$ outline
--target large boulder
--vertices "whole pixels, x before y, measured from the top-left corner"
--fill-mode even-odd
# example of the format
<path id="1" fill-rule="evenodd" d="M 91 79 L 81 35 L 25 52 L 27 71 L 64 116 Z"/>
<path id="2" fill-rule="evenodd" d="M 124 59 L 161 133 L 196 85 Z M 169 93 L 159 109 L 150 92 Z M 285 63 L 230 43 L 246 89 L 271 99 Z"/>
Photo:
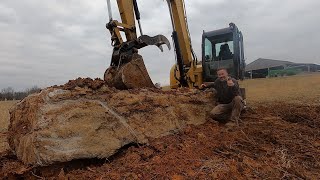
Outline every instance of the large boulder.
<path id="1" fill-rule="evenodd" d="M 207 113 L 213 106 L 213 97 L 212 93 L 187 90 L 173 91 L 164 91 L 153 89 L 140 89 L 120 91 L 106 86 L 99 82 L 97 86 L 89 86 L 82 83 L 80 87 L 75 84 L 70 83 L 66 85 L 58 87 L 51 87 L 43 90 L 38 94 L 32 95 L 24 99 L 11 109 L 10 114 L 10 123 L 8 136 L 8 140 L 11 148 L 20 160 L 27 164 L 42 166 L 51 164 L 57 162 L 64 162 L 76 159 L 93 158 L 107 158 L 115 153 L 122 147 L 131 143 L 147 143 L 150 139 L 164 136 L 181 129 L 188 124 L 198 125 L 205 123 Z"/>

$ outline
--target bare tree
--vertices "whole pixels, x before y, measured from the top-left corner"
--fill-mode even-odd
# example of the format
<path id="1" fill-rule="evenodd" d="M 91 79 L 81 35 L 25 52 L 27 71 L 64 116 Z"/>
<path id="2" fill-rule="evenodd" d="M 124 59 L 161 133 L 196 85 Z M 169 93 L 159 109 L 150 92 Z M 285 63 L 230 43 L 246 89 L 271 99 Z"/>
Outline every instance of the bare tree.
<path id="1" fill-rule="evenodd" d="M 25 98 L 28 94 L 25 92 L 15 92 L 14 95 L 15 98 L 13 99 L 20 100 L 21 100 Z"/>
<path id="2" fill-rule="evenodd" d="M 34 87 L 28 88 L 24 91 L 19 91 L 15 92 L 15 90 L 11 87 L 3 88 L 0 92 L 0 101 L 7 100 L 21 100 L 27 96 L 31 94 L 40 92 L 41 90 L 42 89 L 37 86 L 32 86 Z"/>
<path id="3" fill-rule="evenodd" d="M 39 93 L 41 90 L 42 89 L 37 86 L 33 86 L 33 87 L 26 89 L 25 91 L 27 94 L 28 95 L 35 93 Z"/>
<path id="4" fill-rule="evenodd" d="M 8 87 L 1 90 L 1 92 L 2 96 L 4 100 L 13 100 L 14 98 L 14 89 L 12 87 Z"/>

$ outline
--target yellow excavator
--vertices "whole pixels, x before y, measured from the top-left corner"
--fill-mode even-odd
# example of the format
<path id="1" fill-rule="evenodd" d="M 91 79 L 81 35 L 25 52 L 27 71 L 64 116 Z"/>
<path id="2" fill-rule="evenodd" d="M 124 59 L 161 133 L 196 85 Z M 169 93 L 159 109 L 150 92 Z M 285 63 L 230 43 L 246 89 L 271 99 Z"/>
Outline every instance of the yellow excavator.
<path id="1" fill-rule="evenodd" d="M 187 22 L 184 0 L 167 0 L 173 31 L 172 35 L 176 56 L 176 62 L 171 69 L 170 74 L 170 87 L 175 88 L 182 87 L 199 88 L 203 82 L 215 81 L 216 77 L 216 70 L 219 68 L 226 68 L 233 77 L 237 79 L 243 79 L 245 65 L 243 47 L 243 38 L 242 34 L 238 29 L 236 25 L 231 22 L 227 28 L 207 32 L 203 32 L 202 39 L 202 61 L 198 62 L 197 58 L 193 50 Z M 141 27 L 138 5 L 136 0 L 117 0 L 118 7 L 122 21 L 121 23 L 112 19 L 111 5 L 109 0 L 107 0 L 109 16 L 109 22 L 106 27 L 110 31 L 112 44 L 114 48 L 110 66 L 106 71 L 104 75 L 104 79 L 109 85 L 120 89 L 124 89 L 148 87 L 154 87 L 143 61 L 142 57 L 138 53 L 138 49 L 150 45 L 155 45 L 159 47 L 162 52 L 161 45 L 166 44 L 170 50 L 170 44 L 167 38 L 161 34 L 154 37 L 143 35 Z M 134 16 L 138 22 L 141 37 L 137 37 L 135 22 Z M 127 42 L 124 42 L 120 33 L 122 30 L 125 34 Z"/>

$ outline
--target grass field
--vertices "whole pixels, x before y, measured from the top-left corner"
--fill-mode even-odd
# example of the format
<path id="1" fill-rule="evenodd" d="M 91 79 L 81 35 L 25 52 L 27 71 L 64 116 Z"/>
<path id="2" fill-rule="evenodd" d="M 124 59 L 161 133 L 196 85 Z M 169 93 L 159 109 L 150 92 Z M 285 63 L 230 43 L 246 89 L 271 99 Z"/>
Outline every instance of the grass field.
<path id="1" fill-rule="evenodd" d="M 284 77 L 270 78 L 252 79 L 248 79 L 240 82 L 240 86 L 245 88 L 246 92 L 247 102 L 252 103 L 268 102 L 281 101 L 296 103 L 306 102 L 309 103 L 320 103 L 320 73 L 315 73 L 311 74 L 307 74 L 294 76 Z M 162 90 L 170 90 L 170 86 L 164 86 Z"/>
<path id="2" fill-rule="evenodd" d="M 240 83 L 242 86 L 246 88 L 247 99 L 248 103 L 281 101 L 297 103 L 306 103 L 304 102 L 313 103 L 320 103 L 320 73 L 316 73 L 314 74 L 309 74 L 296 76 L 258 79 L 246 80 Z"/>
<path id="3" fill-rule="evenodd" d="M 17 102 L 19 101 L 0 101 L 0 133 L 1 133 L 7 130 L 7 127 L 9 123 L 9 109 Z"/>
<path id="4" fill-rule="evenodd" d="M 8 148 L 8 144 L 6 142 L 5 133 L 7 130 L 9 123 L 9 109 L 18 101 L 0 101 L 0 152 Z"/>

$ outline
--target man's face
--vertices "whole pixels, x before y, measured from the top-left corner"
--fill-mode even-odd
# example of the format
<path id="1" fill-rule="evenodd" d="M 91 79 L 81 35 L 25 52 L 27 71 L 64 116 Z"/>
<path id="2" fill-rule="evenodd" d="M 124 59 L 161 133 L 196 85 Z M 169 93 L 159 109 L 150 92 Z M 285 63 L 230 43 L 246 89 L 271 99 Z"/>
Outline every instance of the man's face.
<path id="1" fill-rule="evenodd" d="M 228 77 L 228 74 L 226 70 L 224 69 L 220 69 L 222 70 L 217 71 L 218 78 L 222 81 L 226 81 Z"/>

